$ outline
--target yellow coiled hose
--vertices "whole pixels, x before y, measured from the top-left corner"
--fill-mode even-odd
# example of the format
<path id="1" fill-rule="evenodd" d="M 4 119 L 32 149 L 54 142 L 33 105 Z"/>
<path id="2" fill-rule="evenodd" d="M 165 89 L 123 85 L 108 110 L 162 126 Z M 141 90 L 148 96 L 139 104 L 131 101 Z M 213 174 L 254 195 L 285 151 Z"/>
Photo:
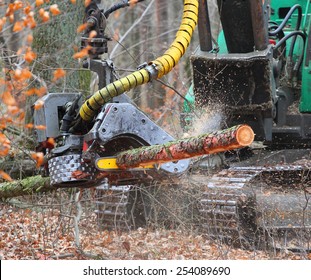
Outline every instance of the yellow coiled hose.
<path id="1" fill-rule="evenodd" d="M 179 61 L 181 57 L 185 54 L 186 50 L 189 45 L 198 20 L 198 7 L 199 5 L 198 0 L 184 0 L 184 8 L 182 20 L 174 41 L 164 55 L 150 62 L 146 68 L 136 71 L 110 84 L 94 93 L 89 99 L 85 101 L 83 105 L 81 106 L 79 114 L 84 121 L 91 121 L 101 107 L 115 97 L 138 86 L 148 83 L 152 78 L 160 78 L 170 72 Z"/>

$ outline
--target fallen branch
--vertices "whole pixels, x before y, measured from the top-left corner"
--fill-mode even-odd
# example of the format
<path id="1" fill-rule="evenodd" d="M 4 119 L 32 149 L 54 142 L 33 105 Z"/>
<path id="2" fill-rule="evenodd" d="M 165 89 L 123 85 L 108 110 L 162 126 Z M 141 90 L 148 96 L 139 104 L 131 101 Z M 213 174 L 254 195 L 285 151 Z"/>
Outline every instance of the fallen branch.
<path id="1" fill-rule="evenodd" d="M 53 259 L 57 259 L 56 260 L 60 259 L 71 258 L 75 256 L 73 253 L 70 253 L 66 254 L 54 255 L 49 258 Z"/>
<path id="2" fill-rule="evenodd" d="M 1 199 L 5 199 L 20 196 L 29 195 L 35 193 L 49 192 L 55 190 L 56 188 L 50 186 L 50 180 L 48 177 L 36 176 L 32 176 L 34 177 L 29 177 L 25 179 L 11 182 L 0 183 L 0 197 Z"/>

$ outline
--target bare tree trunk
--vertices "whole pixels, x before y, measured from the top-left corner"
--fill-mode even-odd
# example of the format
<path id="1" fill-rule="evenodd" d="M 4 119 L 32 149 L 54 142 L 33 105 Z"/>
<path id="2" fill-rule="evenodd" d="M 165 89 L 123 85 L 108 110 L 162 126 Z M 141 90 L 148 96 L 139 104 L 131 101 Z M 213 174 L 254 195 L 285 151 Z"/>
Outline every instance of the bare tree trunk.
<path id="1" fill-rule="evenodd" d="M 78 62 L 72 58 L 74 51 L 74 47 L 80 47 L 79 35 L 76 31 L 79 26 L 83 23 L 84 11 L 85 8 L 83 2 L 85 1 L 79 1 L 74 5 L 69 2 L 71 1 L 59 1 L 58 5 L 62 13 L 56 17 L 52 17 L 48 22 L 42 23 L 37 26 L 34 31 L 34 38 L 33 47 L 36 52 L 38 57 L 34 66 L 34 70 L 36 75 L 46 82 L 50 92 L 80 92 L 80 75 Z M 53 83 L 53 71 L 58 68 L 63 68 L 68 72 L 65 78 Z M 51 4 L 45 4 L 48 6 Z"/>
<path id="2" fill-rule="evenodd" d="M 156 0 L 155 15 L 155 25 L 154 27 L 155 33 L 159 39 L 156 42 L 156 48 L 159 53 L 163 54 L 168 47 L 169 43 L 169 39 L 166 31 L 172 27 L 168 25 L 168 17 L 169 1 L 163 0 Z M 165 90 L 161 84 L 155 83 L 153 87 L 153 92 L 152 96 L 149 96 L 148 107 L 152 109 L 157 109 L 164 105 Z"/>

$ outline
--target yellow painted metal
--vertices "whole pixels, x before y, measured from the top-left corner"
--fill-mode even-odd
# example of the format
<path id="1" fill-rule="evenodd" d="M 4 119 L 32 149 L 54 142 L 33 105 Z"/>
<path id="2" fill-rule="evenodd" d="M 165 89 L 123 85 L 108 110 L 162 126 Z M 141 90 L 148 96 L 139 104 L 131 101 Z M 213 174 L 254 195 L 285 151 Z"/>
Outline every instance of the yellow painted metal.
<path id="1" fill-rule="evenodd" d="M 179 30 L 176 35 L 175 39 L 167 51 L 161 56 L 150 62 L 149 65 L 155 65 L 157 78 L 160 78 L 170 72 L 184 54 L 189 44 L 198 20 L 198 12 L 199 0 L 184 0 L 184 6 L 183 15 Z M 86 121 L 91 121 L 99 108 L 109 101 L 113 98 L 140 85 L 148 83 L 151 79 L 151 73 L 145 69 L 141 69 L 127 76 L 108 85 L 102 89 L 94 93 L 81 107 L 79 112 L 82 119 Z"/>
<path id="2" fill-rule="evenodd" d="M 116 163 L 116 158 L 101 158 L 96 161 L 96 165 L 97 169 L 102 170 L 112 170 L 119 169 L 118 165 Z"/>
<path id="3" fill-rule="evenodd" d="M 120 170 L 116 162 L 116 158 L 114 157 L 104 157 L 106 158 L 101 158 L 97 159 L 95 164 L 97 169 L 101 171 L 105 171 Z M 140 166 L 135 168 L 131 168 L 131 170 L 135 169 L 153 169 L 154 167 L 154 165 L 153 165 L 147 164 L 149 165 Z"/>

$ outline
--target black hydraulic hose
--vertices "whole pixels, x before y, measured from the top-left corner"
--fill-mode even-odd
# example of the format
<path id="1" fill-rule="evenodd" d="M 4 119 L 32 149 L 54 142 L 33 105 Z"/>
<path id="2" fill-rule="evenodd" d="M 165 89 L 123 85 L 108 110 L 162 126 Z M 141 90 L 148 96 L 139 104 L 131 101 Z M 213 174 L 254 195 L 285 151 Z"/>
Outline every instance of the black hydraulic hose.
<path id="1" fill-rule="evenodd" d="M 298 36 L 302 37 L 302 38 L 304 42 L 305 45 L 306 38 L 306 34 L 304 32 L 300 31 L 294 31 L 286 35 L 279 41 L 277 43 L 274 47 L 276 49 L 280 47 L 286 40 L 293 36 Z"/>
<path id="2" fill-rule="evenodd" d="M 283 31 L 283 30 L 279 32 L 276 36 L 278 40 L 281 40 L 285 35 Z M 268 27 L 268 31 L 275 29 L 279 28 L 278 27 L 278 25 L 273 23 L 274 24 Z M 284 47 L 285 49 L 286 45 L 284 42 Z"/>
<path id="3" fill-rule="evenodd" d="M 105 19 L 106 18 L 108 18 L 110 14 L 114 12 L 119 9 L 130 6 L 131 5 L 131 1 L 129 0 L 124 0 L 114 5 L 104 12 Z M 136 3 L 144 1 L 145 0 L 138 0 L 133 2 L 133 3 L 137 4 Z"/>
<path id="4" fill-rule="evenodd" d="M 278 25 L 276 21 L 269 20 L 268 22 L 269 24 Z"/>
<path id="5" fill-rule="evenodd" d="M 298 13 L 298 16 L 295 31 L 298 31 L 300 28 L 301 23 L 302 19 L 302 7 L 298 4 L 297 4 L 293 6 L 289 11 L 282 22 L 276 30 L 269 32 L 269 36 L 274 36 L 281 32 L 290 18 L 297 9 Z M 296 43 L 297 36 L 294 32 L 294 34 L 290 36 L 290 37 L 294 36 L 293 40 L 292 40 L 289 52 L 289 57 L 292 58 L 294 50 L 295 43 Z"/>
<path id="6" fill-rule="evenodd" d="M 296 37 L 299 36 L 303 39 L 303 49 L 302 54 L 301 54 L 299 59 L 294 68 L 294 71 L 298 71 L 299 70 L 303 60 L 304 51 L 306 42 L 306 34 L 304 32 L 300 31 L 294 31 L 284 36 L 274 47 L 274 49 L 277 49 L 290 38 L 294 36 Z"/>
<path id="7" fill-rule="evenodd" d="M 274 36 L 278 33 L 283 29 L 290 18 L 296 9 L 297 11 L 298 9 L 298 16 L 295 30 L 299 30 L 302 18 L 302 7 L 298 4 L 297 4 L 293 6 L 289 11 L 282 22 L 277 29 L 271 32 L 269 32 L 269 36 Z"/>
<path id="8" fill-rule="evenodd" d="M 282 30 L 275 35 L 278 39 L 284 38 L 283 37 L 285 36 L 283 30 Z M 278 27 L 277 25 L 272 25 L 268 27 L 268 31 L 275 29 L 279 28 Z"/>
<path id="9" fill-rule="evenodd" d="M 297 36 L 294 36 L 293 41 L 292 39 L 291 44 L 289 52 L 289 57 L 292 58 L 293 56 L 294 51 L 294 47 L 296 43 Z M 300 28 L 301 21 L 302 15 L 302 11 L 299 13 L 297 14 L 300 15 L 297 19 L 296 30 L 297 32 Z"/>
<path id="10" fill-rule="evenodd" d="M 62 133 L 68 133 L 70 126 L 76 115 L 76 111 L 79 107 L 79 100 L 80 100 L 82 96 L 80 93 L 75 99 L 70 106 L 68 110 L 63 117 L 61 122 L 60 131 Z"/>

